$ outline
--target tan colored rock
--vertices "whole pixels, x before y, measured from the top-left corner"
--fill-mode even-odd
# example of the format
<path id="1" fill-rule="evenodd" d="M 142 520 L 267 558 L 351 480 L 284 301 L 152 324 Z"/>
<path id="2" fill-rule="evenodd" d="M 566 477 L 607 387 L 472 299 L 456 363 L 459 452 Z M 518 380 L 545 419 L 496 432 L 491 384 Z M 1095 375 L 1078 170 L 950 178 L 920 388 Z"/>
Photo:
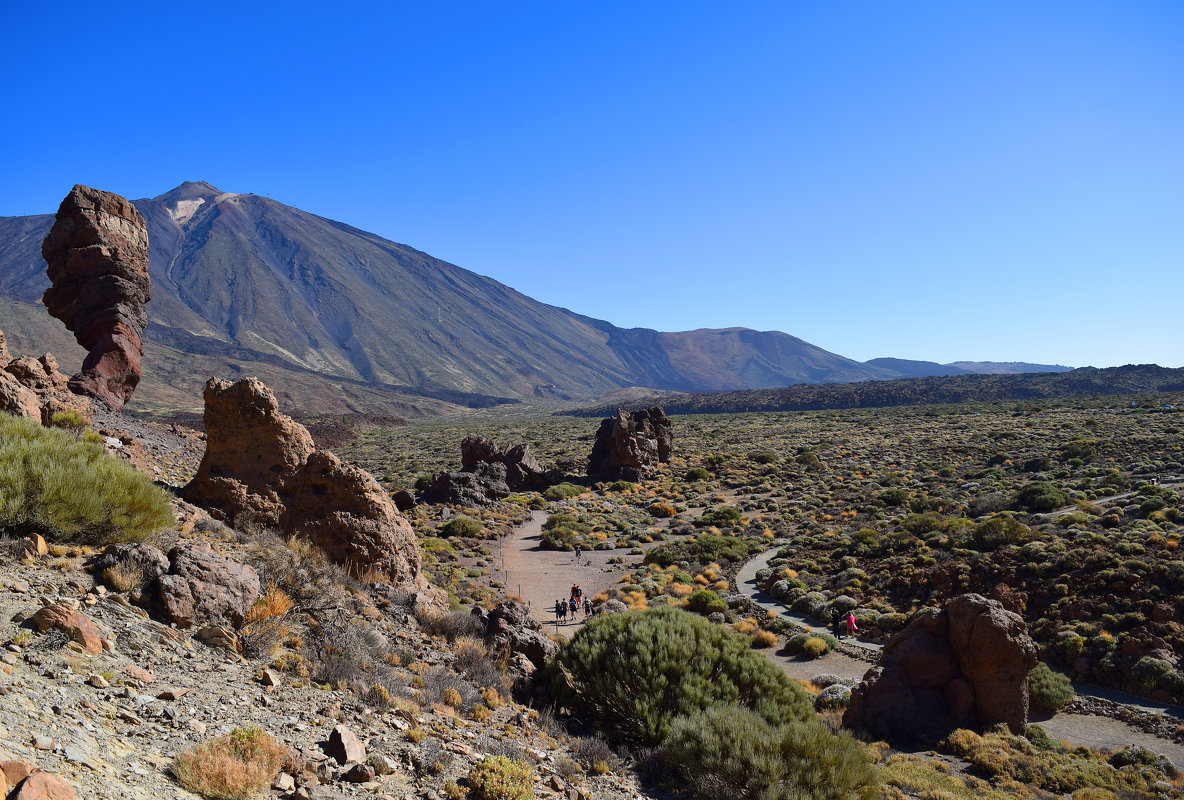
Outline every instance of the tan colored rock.
<path id="1" fill-rule="evenodd" d="M 354 763 L 363 763 L 366 759 L 366 751 L 364 746 L 355 734 L 347 727 L 343 725 L 337 725 L 333 729 L 325 746 L 325 753 L 342 765 Z"/>
<path id="2" fill-rule="evenodd" d="M 53 354 L 47 353 L 37 358 L 26 356 L 0 359 L 0 410 L 26 417 L 47 425 L 55 413 L 68 410 L 75 410 L 89 423 L 93 416 L 93 410 L 88 399 L 72 394 L 67 387 L 68 380 L 58 369 L 58 364 Z"/>
<path id="3" fill-rule="evenodd" d="M 69 783 L 57 776 L 40 770 L 36 770 L 16 786 L 15 790 L 9 795 L 9 800 L 78 800 L 75 790 Z"/>
<path id="4" fill-rule="evenodd" d="M 14 787 L 35 771 L 35 766 L 29 761 L 22 759 L 14 759 L 0 762 L 0 773 L 3 773 L 10 787 Z"/>
<path id="5" fill-rule="evenodd" d="M 185 499 L 210 511 L 212 515 L 237 526 L 247 523 L 277 528 L 286 534 L 305 537 L 317 544 L 332 560 L 361 571 L 374 567 L 396 582 L 423 584 L 420 572 L 421 553 L 414 532 L 377 481 L 365 471 L 343 462 L 328 451 L 317 451 L 305 427 L 279 412 L 274 394 L 254 377 L 232 383 L 211 378 L 205 389 L 205 420 L 207 448 L 196 477 L 180 492 Z"/>
<path id="6" fill-rule="evenodd" d="M 31 555 L 38 557 L 42 557 L 48 555 L 48 546 L 44 538 L 38 534 L 32 534 L 24 540 L 26 551 Z"/>
<path id="7" fill-rule="evenodd" d="M 33 391 L 24 386 L 13 376 L 5 370 L 0 369 L 0 411 L 40 422 L 41 414 L 39 398 Z"/>
<path id="8" fill-rule="evenodd" d="M 257 572 L 248 565 L 242 564 L 216 552 L 207 545 L 186 543 L 173 548 L 168 555 L 169 571 L 156 579 L 157 592 L 167 614 L 181 628 L 212 626 L 239 627 L 244 622 L 245 614 L 260 594 L 260 583 Z"/>
<path id="9" fill-rule="evenodd" d="M 150 298 L 148 236 L 146 222 L 132 203 L 116 194 L 76 185 L 61 203 L 52 228 L 41 247 L 51 285 L 42 298 L 50 314 L 61 320 L 88 352 L 80 373 L 69 379 L 71 391 L 102 399 L 116 409 L 120 409 L 130 398 L 141 377 L 142 333 L 147 323 L 146 305 Z"/>
<path id="10" fill-rule="evenodd" d="M 0 770 L 0 798 L 7 798 L 10 788 L 7 780 L 7 776 Z M 4 344 L 1 341 L 0 344 Z"/>
<path id="11" fill-rule="evenodd" d="M 0 331 L 0 368 L 4 367 L 10 359 L 10 357 L 5 337 L 2 331 Z"/>
<path id="12" fill-rule="evenodd" d="M 63 605 L 51 605 L 39 609 L 29 621 L 41 632 L 51 629 L 59 630 L 72 641 L 77 643 L 88 653 L 93 655 L 103 652 L 103 637 L 96 625 L 84 615 Z"/>

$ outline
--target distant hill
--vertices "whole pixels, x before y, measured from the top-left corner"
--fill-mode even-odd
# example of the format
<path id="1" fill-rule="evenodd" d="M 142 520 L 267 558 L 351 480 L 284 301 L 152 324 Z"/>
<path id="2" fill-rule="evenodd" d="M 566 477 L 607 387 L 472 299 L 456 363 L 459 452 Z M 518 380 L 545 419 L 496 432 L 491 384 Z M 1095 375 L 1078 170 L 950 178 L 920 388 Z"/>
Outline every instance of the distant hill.
<path id="1" fill-rule="evenodd" d="M 1041 399 L 1184 392 L 1184 368 L 1166 368 L 1155 365 L 1130 365 L 1113 368 L 1083 368 L 1061 373 L 1026 373 L 909 378 L 836 385 L 798 385 L 778 389 L 750 390 L 722 393 L 666 396 L 648 399 L 648 405 L 660 405 L 669 414 L 697 414 L 842 409 L 957 403 L 1011 401 Z M 602 405 L 565 413 L 580 416 L 605 416 L 616 412 L 615 405 Z"/>
<path id="2" fill-rule="evenodd" d="M 145 350 L 145 384 L 132 403 L 170 403 L 167 387 L 190 394 L 193 373 L 268 370 L 281 393 L 289 382 L 325 405 L 349 383 L 376 387 L 359 412 L 388 412 L 379 397 L 391 393 L 447 398 L 468 405 L 538 397 L 558 399 L 587 398 L 629 386 L 681 391 L 721 390 L 890 377 L 888 373 L 829 352 L 787 334 L 737 328 L 675 332 L 619 328 L 607 322 L 536 301 L 500 283 L 367 232 L 256 195 L 225 193 L 206 183 L 186 183 L 158 197 L 133 201 L 149 225 L 152 290 Z M 53 220 L 52 214 L 0 219 L 0 326 L 20 327 L 10 338 L 16 348 L 38 350 L 38 343 L 61 340 L 61 326 L 39 308 L 47 281 L 39 247 Z M 177 371 L 178 353 L 186 370 Z"/>
<path id="3" fill-rule="evenodd" d="M 897 377 L 947 376 L 972 373 L 978 370 L 966 369 L 952 365 L 943 365 L 935 362 L 890 358 L 877 358 L 864 362 L 868 365 L 895 373 Z"/>
<path id="4" fill-rule="evenodd" d="M 1072 371 L 1073 367 L 1061 365 L 1049 365 L 1018 362 L 970 361 L 959 361 L 950 363 L 944 366 L 957 368 L 971 373 L 984 374 L 1007 374 L 1053 372 L 1063 372 Z"/>

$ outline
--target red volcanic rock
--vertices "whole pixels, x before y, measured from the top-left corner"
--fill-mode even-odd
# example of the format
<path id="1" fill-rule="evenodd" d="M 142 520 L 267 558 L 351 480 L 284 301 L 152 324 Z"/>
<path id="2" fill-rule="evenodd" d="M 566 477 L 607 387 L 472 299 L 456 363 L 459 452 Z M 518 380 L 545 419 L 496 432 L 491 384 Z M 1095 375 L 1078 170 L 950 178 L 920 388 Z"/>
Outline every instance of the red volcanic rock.
<path id="1" fill-rule="evenodd" d="M 76 410 L 89 422 L 94 415 L 88 398 L 72 394 L 67 388 L 67 378 L 59 372 L 56 358 L 48 352 L 39 358 L 27 356 L 12 358 L 4 345 L 2 332 L 0 334 L 0 411 L 26 417 L 42 424 L 48 424 L 55 413 L 68 410 Z"/>
<path id="2" fill-rule="evenodd" d="M 148 236 L 145 222 L 137 209 L 123 197 L 77 184 L 59 207 L 54 225 L 41 247 L 51 285 L 42 298 L 50 314 L 63 322 L 88 353 L 80 373 L 70 378 L 69 387 L 74 392 L 102 399 L 117 410 L 127 402 L 141 377 L 142 333 L 147 321 L 145 306 L 150 299 L 148 265 Z"/>
<path id="3" fill-rule="evenodd" d="M 412 528 L 371 474 L 345 463 L 327 451 L 318 451 L 305 427 L 279 412 L 274 394 L 254 377 L 233 383 L 211 379 L 205 389 L 207 448 L 196 477 L 181 491 L 183 497 L 233 525 L 247 523 L 277 528 L 286 534 L 304 537 L 318 545 L 331 559 L 362 571 L 374 567 L 398 583 L 424 583 L 420 575 L 421 552 Z"/>
<path id="4" fill-rule="evenodd" d="M 41 632 L 51 629 L 59 630 L 71 640 L 81 645 L 86 652 L 93 655 L 102 652 L 103 637 L 96 625 L 86 616 L 63 605 L 54 605 L 41 608 L 31 617 L 31 623 Z"/>
<path id="5" fill-rule="evenodd" d="M 659 406 L 645 410 L 630 412 L 618 411 L 617 415 L 603 420 L 597 432 L 588 469 L 588 475 L 609 479 L 618 478 L 633 481 L 641 480 L 659 464 L 668 462 L 672 451 L 673 429 L 671 422 Z"/>
<path id="6" fill-rule="evenodd" d="M 985 727 L 1002 722 L 1017 734 L 1026 728 L 1028 707 L 1027 674 L 1037 663 L 1035 647 L 1020 616 L 975 593 L 950 599 L 943 610 L 931 609 L 919 614 L 908 626 L 885 644 L 878 666 L 870 670 L 852 693 L 850 704 L 844 716 L 844 726 L 866 730 L 894 742 L 933 741 L 957 727 Z"/>

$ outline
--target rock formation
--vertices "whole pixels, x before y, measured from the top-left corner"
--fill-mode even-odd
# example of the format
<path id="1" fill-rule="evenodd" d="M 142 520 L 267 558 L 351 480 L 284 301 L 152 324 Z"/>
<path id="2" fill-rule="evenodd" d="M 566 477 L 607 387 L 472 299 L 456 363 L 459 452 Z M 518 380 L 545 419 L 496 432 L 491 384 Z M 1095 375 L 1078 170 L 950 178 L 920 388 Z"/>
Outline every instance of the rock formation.
<path id="1" fill-rule="evenodd" d="M 146 223 L 135 206 L 119 195 L 76 185 L 59 207 L 54 225 L 41 247 L 51 285 L 42 298 L 51 315 L 62 321 L 88 353 L 80 372 L 69 380 L 70 390 L 103 400 L 118 410 L 129 400 L 141 377 L 142 333 L 147 323 L 145 305 L 150 300 L 148 265 L 148 237 Z"/>
<path id="2" fill-rule="evenodd" d="M 512 445 L 502 449 L 493 441 L 482 436 L 469 434 L 461 443 L 462 469 L 458 472 L 442 472 L 435 475 L 432 483 L 421 495 L 427 502 L 446 502 L 472 506 L 487 505 L 515 491 L 526 490 L 541 491 L 564 480 L 563 472 L 556 470 L 544 470 L 525 444 Z"/>
<path id="3" fill-rule="evenodd" d="M 368 472 L 344 463 L 327 451 L 317 451 L 306 428 L 279 412 L 274 394 L 254 377 L 232 383 L 211 378 L 205 389 L 205 425 L 208 445 L 195 478 L 180 492 L 184 498 L 210 511 L 216 517 L 232 525 L 252 524 L 276 528 L 286 534 L 304 537 L 316 544 L 335 561 L 363 571 L 373 566 L 398 583 L 423 583 L 420 574 L 421 553 L 411 525 L 399 513 L 390 497 Z"/>
<path id="4" fill-rule="evenodd" d="M 949 600 L 943 610 L 931 609 L 919 614 L 909 625 L 886 643 L 878 666 L 869 670 L 853 693 L 843 721 L 846 727 L 865 729 L 892 742 L 934 741 L 956 727 L 984 727 L 1003 722 L 1017 735 L 1026 729 L 1028 707 L 1027 674 L 1037 663 L 1035 647 L 1020 616 L 1004 609 L 1000 603 L 972 593 Z"/>
<path id="5" fill-rule="evenodd" d="M 260 594 L 260 581 L 254 569 L 217 553 L 206 545 L 184 544 L 173 548 L 168 555 L 170 566 L 168 573 L 157 577 L 157 588 L 161 602 L 170 618 L 180 627 L 229 626 L 238 627 L 243 624 L 246 613 Z"/>
<path id="6" fill-rule="evenodd" d="M 27 356 L 13 358 L 9 353 L 2 333 L 0 333 L 0 411 L 26 417 L 43 424 L 48 424 L 56 412 L 76 409 L 89 423 L 94 414 L 89 400 L 72 393 L 66 388 L 68 380 L 58 369 L 58 362 L 52 354 L 47 353 L 38 358 Z"/>
<path id="7" fill-rule="evenodd" d="M 619 410 L 616 416 L 603 419 L 597 433 L 588 468 L 589 476 L 607 480 L 620 479 L 639 482 L 659 464 L 668 462 L 672 451 L 673 429 L 671 422 L 660 407 L 653 407 L 646 410 L 627 412 Z"/>

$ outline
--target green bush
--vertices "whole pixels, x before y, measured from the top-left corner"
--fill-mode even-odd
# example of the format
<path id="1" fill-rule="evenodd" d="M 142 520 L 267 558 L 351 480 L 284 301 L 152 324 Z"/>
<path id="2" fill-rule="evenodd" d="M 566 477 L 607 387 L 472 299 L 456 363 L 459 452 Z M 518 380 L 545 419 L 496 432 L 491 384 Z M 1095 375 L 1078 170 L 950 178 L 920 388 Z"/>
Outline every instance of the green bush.
<path id="1" fill-rule="evenodd" d="M 686 481 L 691 482 L 707 480 L 711 478 L 711 473 L 706 469 L 702 467 L 694 467 L 687 471 L 684 477 Z"/>
<path id="2" fill-rule="evenodd" d="M 42 534 L 48 540 L 100 544 L 118 541 L 139 541 L 174 523 L 169 497 L 148 479 L 121 460 L 108 456 L 100 445 L 77 439 L 66 431 L 41 426 L 26 419 L 0 413 L 0 532 L 12 535 Z"/>
<path id="3" fill-rule="evenodd" d="M 580 523 L 575 515 L 561 512 L 557 512 L 550 515 L 544 524 L 540 544 L 543 549 L 573 551 L 578 536 L 589 531 L 590 527 L 586 524 Z"/>
<path id="4" fill-rule="evenodd" d="M 698 616 L 668 607 L 595 617 L 562 646 L 546 672 L 555 699 L 581 721 L 595 726 L 621 741 L 657 745 L 666 737 L 672 719 L 720 704 L 743 704 L 771 723 L 805 721 L 813 716 L 811 697 L 761 654 L 751 649 L 749 638 Z"/>
<path id="5" fill-rule="evenodd" d="M 565 482 L 549 487 L 544 494 L 544 498 L 549 501 L 556 501 L 573 498 L 587 491 L 585 487 L 567 482 Z"/>
<path id="6" fill-rule="evenodd" d="M 979 550 L 993 550 L 1003 545 L 1026 543 L 1030 537 L 1031 532 L 1029 528 L 1008 515 L 998 515 L 976 525 L 973 530 L 971 535 L 973 546 Z"/>
<path id="7" fill-rule="evenodd" d="M 880 493 L 876 498 L 886 506 L 897 507 L 904 505 L 909 500 L 909 494 L 906 490 L 898 488 L 893 488 Z"/>
<path id="8" fill-rule="evenodd" d="M 482 529 L 480 522 L 467 517 L 456 517 L 438 528 L 438 533 L 444 537 L 451 537 L 458 536 L 474 538 L 480 536 Z"/>
<path id="9" fill-rule="evenodd" d="M 1018 490 L 1016 497 L 1016 502 L 1025 509 L 1035 512 L 1047 512 L 1068 504 L 1068 497 L 1064 492 L 1049 482 L 1043 481 L 1035 481 L 1026 484 Z"/>
<path id="10" fill-rule="evenodd" d="M 611 483 L 606 487 L 608 491 L 629 493 L 635 491 L 639 488 L 638 484 L 623 480 L 618 480 Z"/>
<path id="11" fill-rule="evenodd" d="M 1028 684 L 1030 704 L 1033 709 L 1047 713 L 1054 713 L 1065 707 L 1075 697 L 1069 678 L 1050 669 L 1045 663 L 1041 662 L 1028 674 Z"/>
<path id="12" fill-rule="evenodd" d="M 710 589 L 702 588 L 694 591 L 687 599 L 687 608 L 691 611 L 701 614 L 726 611 L 727 604 L 716 592 Z"/>
<path id="13" fill-rule="evenodd" d="M 825 639 L 815 636 L 806 639 L 802 644 L 801 653 L 810 658 L 817 658 L 822 656 L 830 649 Z"/>
<path id="14" fill-rule="evenodd" d="M 740 509 L 729 506 L 720 506 L 705 513 L 694 521 L 695 527 L 706 527 L 713 526 L 723 528 L 735 527 L 741 523 L 743 519 Z"/>
<path id="15" fill-rule="evenodd" d="M 744 560 L 756 549 L 760 548 L 759 543 L 746 541 L 740 537 L 709 534 L 698 535 L 695 539 L 660 545 L 647 552 L 643 561 L 665 567 L 683 561 L 707 564 L 712 562 L 725 563 Z"/>
<path id="16" fill-rule="evenodd" d="M 668 737 L 659 750 L 662 757 L 688 783 L 697 798 L 708 800 L 839 800 L 874 797 L 879 783 L 867 751 L 846 732 L 832 732 L 816 720 L 773 725 L 751 710 L 734 705 L 722 705 L 673 720 Z"/>
<path id="17" fill-rule="evenodd" d="M 469 789 L 469 797 L 475 800 L 530 800 L 533 796 L 533 772 L 527 764 L 502 756 L 486 756 L 482 761 L 472 767 L 465 778 Z"/>

